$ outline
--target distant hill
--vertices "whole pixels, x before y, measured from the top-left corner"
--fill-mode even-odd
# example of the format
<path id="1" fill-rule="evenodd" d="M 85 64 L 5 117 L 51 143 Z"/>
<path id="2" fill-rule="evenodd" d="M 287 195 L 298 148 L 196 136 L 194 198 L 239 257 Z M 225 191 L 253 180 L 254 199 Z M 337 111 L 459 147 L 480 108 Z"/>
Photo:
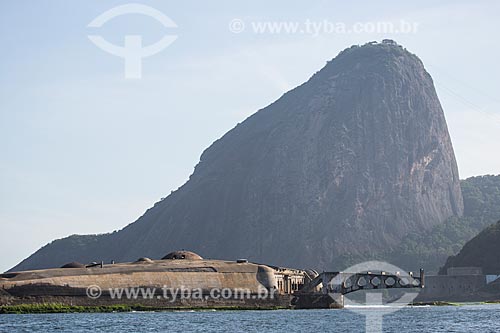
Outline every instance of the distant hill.
<path id="1" fill-rule="evenodd" d="M 420 59 L 392 41 L 350 47 L 343 51 L 305 83 L 285 94 L 275 102 L 246 119 L 205 150 L 188 182 L 163 200 L 157 203 L 135 222 L 116 233 L 97 236 L 74 236 L 48 244 L 13 269 L 18 270 L 59 266 L 67 262 L 111 261 L 129 261 L 145 256 L 157 259 L 174 249 L 190 249 L 205 257 L 234 259 L 242 257 L 253 261 L 285 266 L 326 269 L 339 269 L 347 264 L 381 255 L 394 248 L 408 235 L 418 235 L 444 223 L 449 217 L 460 217 L 464 211 L 457 166 L 444 115 L 430 75 L 426 71 Z"/>
<path id="2" fill-rule="evenodd" d="M 492 223 L 494 221 L 500 219 L 500 175 L 487 175 L 483 176 L 473 177 L 463 181 L 461 187 L 464 198 L 464 216 L 474 218 L 477 227 L 481 228 Z"/>
<path id="3" fill-rule="evenodd" d="M 404 238 L 400 246 L 387 256 L 392 258 L 393 262 L 413 270 L 424 267 L 431 272 L 436 272 L 444 264 L 448 257 L 457 254 L 466 242 L 472 239 L 482 230 L 496 221 L 500 220 L 500 176 L 487 175 L 469 178 L 460 182 L 464 201 L 464 217 L 454 217 L 424 233 L 413 233 Z M 407 263 L 412 263 L 409 267 Z"/>

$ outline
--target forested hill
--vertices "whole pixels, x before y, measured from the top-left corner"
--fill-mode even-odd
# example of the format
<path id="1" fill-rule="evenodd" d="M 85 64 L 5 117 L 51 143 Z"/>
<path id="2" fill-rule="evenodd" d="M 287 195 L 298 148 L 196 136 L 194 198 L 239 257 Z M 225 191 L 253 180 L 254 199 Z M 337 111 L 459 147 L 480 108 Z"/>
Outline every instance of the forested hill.
<path id="1" fill-rule="evenodd" d="M 488 227 L 471 240 L 466 243 L 458 255 L 449 257 L 444 267 L 441 269 L 440 274 L 446 274 L 447 269 L 450 267 L 481 267 L 484 274 L 500 274 L 500 221 Z"/>
<path id="2" fill-rule="evenodd" d="M 446 261 L 448 257 L 456 255 L 466 243 L 487 227 L 500 220 L 500 175 L 485 175 L 466 179 L 461 181 L 461 185 L 464 202 L 464 217 L 451 217 L 444 223 L 423 234 L 409 234 L 391 255 L 392 259 L 397 264 L 404 265 L 409 262 L 414 264 L 407 268 L 414 270 L 420 267 L 424 267 L 430 272 L 436 272 Z M 497 257 L 500 257 L 500 252 L 497 252 Z"/>

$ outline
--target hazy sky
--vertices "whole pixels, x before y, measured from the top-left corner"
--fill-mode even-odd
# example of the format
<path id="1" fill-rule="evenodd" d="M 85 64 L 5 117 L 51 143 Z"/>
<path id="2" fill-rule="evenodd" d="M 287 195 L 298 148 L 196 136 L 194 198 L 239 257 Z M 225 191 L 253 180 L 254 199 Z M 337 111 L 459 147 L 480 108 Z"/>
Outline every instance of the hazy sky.
<path id="1" fill-rule="evenodd" d="M 154 203 L 184 183 L 206 147 L 249 115 L 280 97 L 286 91 L 302 83 L 345 47 L 385 38 L 394 39 L 421 58 L 434 79 L 446 115 L 462 178 L 478 175 L 500 173 L 500 98 L 498 91 L 500 48 L 498 44 L 500 1 L 422 1 L 407 3 L 400 1 L 274 1 L 250 1 L 245 4 L 235 1 L 135 1 L 158 9 L 177 24 L 178 28 L 166 28 L 150 16 L 129 14 L 114 18 L 98 29 L 86 26 L 104 11 L 129 1 L 5 0 L 0 3 L 0 153 L 0 271 L 4 271 L 52 240 L 77 233 L 101 233 L 116 230 L 132 222 Z M 106 53 L 88 40 L 90 34 L 99 34 L 112 43 L 123 46 L 124 35 L 142 35 L 144 46 L 154 43 L 166 34 L 178 36 L 177 40 L 161 52 L 143 60 L 142 80 L 124 79 L 124 59 Z M 370 25 L 388 21 L 398 24 L 402 21 L 419 24 L 415 33 L 341 32 L 341 24 L 349 29 L 358 22 L 369 31 Z M 253 30 L 256 22 L 298 22 L 303 29 L 307 20 L 319 28 L 318 33 L 303 32 L 259 33 Z M 245 24 L 244 32 L 233 33 L 229 27 L 234 18 Z M 329 32 L 325 21 L 339 29 Z"/>

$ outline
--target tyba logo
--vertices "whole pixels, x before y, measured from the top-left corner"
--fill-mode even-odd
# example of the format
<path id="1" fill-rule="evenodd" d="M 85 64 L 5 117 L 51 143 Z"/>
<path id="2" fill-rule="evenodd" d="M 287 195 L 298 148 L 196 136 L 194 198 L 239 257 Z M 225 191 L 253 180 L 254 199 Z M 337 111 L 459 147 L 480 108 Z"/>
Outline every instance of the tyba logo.
<path id="1" fill-rule="evenodd" d="M 142 77 L 142 58 L 148 57 L 158 53 L 167 47 L 177 39 L 177 35 L 165 35 L 156 43 L 143 47 L 142 44 L 142 36 L 138 35 L 125 35 L 124 42 L 124 46 L 120 46 L 112 44 L 99 35 L 89 35 L 88 38 L 97 46 L 106 52 L 116 56 L 124 58 L 125 64 L 125 78 L 138 79 Z M 176 28 L 177 26 L 174 21 L 161 12 L 154 8 L 140 4 L 125 4 L 113 8 L 103 13 L 90 22 L 87 27 L 95 28 L 100 27 L 110 20 L 116 17 L 127 14 L 140 14 L 152 17 L 158 21 L 167 28 Z"/>

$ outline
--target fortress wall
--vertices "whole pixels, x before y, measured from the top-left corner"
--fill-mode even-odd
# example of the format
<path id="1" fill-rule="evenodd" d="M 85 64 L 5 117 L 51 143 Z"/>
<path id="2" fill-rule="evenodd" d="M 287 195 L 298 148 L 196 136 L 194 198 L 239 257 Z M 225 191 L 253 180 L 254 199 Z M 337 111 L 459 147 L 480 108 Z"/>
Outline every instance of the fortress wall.
<path id="1" fill-rule="evenodd" d="M 94 285 L 98 286 L 104 291 L 113 288 L 128 288 L 147 287 L 160 289 L 164 287 L 174 289 L 200 289 L 204 290 L 219 289 L 245 289 L 252 293 L 257 293 L 263 289 L 275 289 L 277 285 L 273 269 L 267 266 L 254 264 L 217 261 L 205 261 L 169 260 L 167 261 L 158 261 L 146 264 L 123 264 L 107 265 L 103 267 L 54 269 L 34 271 L 20 272 L 9 277 L 0 278 L 0 287 L 8 292 L 14 290 L 18 293 L 24 294 L 32 292 L 38 295 L 51 295 L 51 292 L 56 292 L 60 295 L 66 293 L 73 295 L 80 293 L 90 286 Z"/>
<path id="2" fill-rule="evenodd" d="M 471 298 L 475 292 L 486 286 L 486 277 L 483 275 L 439 275 L 435 276 L 427 276 L 425 282 L 425 288 L 420 293 L 416 300 L 417 302 L 450 301 L 461 301 L 465 300 L 474 301 Z"/>

